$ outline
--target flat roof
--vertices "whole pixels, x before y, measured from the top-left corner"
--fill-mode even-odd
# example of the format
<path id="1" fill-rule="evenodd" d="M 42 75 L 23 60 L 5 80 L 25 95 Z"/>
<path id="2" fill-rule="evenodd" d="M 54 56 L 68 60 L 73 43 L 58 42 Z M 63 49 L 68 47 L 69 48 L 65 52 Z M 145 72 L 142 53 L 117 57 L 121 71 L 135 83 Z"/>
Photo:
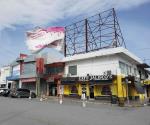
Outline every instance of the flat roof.
<path id="1" fill-rule="evenodd" d="M 132 53 L 128 50 L 122 47 L 118 47 L 116 48 L 111 48 L 103 49 L 96 51 L 86 53 L 80 54 L 75 55 L 66 57 L 63 58 L 63 62 L 67 62 L 79 60 L 82 60 L 96 57 L 100 57 L 105 56 L 118 54 L 127 57 L 125 58 L 129 58 L 129 59 L 134 61 L 138 64 L 140 64 L 144 62 L 138 57 Z"/>

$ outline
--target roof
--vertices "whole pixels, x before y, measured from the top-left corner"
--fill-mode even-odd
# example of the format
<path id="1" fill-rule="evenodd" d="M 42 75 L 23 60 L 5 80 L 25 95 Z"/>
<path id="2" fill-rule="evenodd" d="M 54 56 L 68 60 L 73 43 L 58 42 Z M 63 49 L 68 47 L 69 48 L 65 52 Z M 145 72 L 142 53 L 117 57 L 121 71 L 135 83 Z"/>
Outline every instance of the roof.
<path id="1" fill-rule="evenodd" d="M 24 62 L 34 62 L 35 60 L 35 55 L 31 55 L 27 56 L 24 60 Z"/>
<path id="2" fill-rule="evenodd" d="M 95 51 L 87 53 L 75 55 L 67 57 L 66 57 L 62 60 L 65 62 L 75 61 L 78 60 L 82 60 L 96 57 L 109 56 L 107 55 L 121 54 L 119 55 L 124 56 L 128 58 L 129 59 L 134 61 L 138 64 L 142 63 L 142 60 L 128 50 L 122 47 L 118 47 L 116 48 L 112 48 L 102 49 L 98 51 Z"/>
<path id="3" fill-rule="evenodd" d="M 137 66 L 141 68 L 150 68 L 150 66 L 148 64 L 144 63 L 142 64 L 138 64 Z"/>

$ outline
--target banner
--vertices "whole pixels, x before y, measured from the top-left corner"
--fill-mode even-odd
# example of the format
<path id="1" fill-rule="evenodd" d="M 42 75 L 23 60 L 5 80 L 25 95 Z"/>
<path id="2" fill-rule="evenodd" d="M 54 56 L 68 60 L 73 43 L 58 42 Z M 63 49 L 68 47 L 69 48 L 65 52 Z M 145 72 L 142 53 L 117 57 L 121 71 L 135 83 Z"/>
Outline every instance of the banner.
<path id="1" fill-rule="evenodd" d="M 36 28 L 36 29 L 32 31 L 29 31 L 25 34 L 27 34 L 27 39 L 26 43 L 28 47 L 28 48 L 32 53 L 36 53 L 40 51 L 46 47 L 53 48 L 54 48 L 59 51 L 63 51 L 64 35 L 65 37 L 64 31 L 65 33 L 65 28 L 63 27 L 49 27 L 45 29 L 41 28 Z"/>

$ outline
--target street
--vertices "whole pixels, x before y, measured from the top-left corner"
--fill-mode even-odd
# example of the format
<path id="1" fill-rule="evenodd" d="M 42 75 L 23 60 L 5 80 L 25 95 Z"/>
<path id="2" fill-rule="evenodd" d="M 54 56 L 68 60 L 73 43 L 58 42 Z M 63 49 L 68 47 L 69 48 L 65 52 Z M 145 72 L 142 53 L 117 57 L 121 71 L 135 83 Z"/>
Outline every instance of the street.
<path id="1" fill-rule="evenodd" d="M 83 109 L 82 104 L 78 103 L 64 103 L 61 105 L 56 101 L 50 101 L 52 100 L 40 102 L 38 99 L 28 100 L 30 99 L 17 99 L 0 97 L 0 125 L 150 125 L 150 107 L 147 106 L 143 107 L 138 107 L 134 108 L 124 107 L 123 108 L 115 106 L 107 105 L 102 105 L 91 104 L 84 108 Z"/>

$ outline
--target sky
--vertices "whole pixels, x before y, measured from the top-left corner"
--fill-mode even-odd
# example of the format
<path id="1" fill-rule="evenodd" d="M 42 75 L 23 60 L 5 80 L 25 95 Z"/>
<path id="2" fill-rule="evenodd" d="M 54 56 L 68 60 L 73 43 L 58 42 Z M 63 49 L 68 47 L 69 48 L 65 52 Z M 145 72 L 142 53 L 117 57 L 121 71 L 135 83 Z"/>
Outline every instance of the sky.
<path id="1" fill-rule="evenodd" d="M 139 57 L 144 61 L 150 65 L 150 0 L 31 0 L 0 0 L 0 59 L 0 67 L 6 65 L 10 63 L 18 57 L 20 53 L 30 54 L 27 47 L 25 42 L 26 40 L 26 31 L 31 30 L 38 26 L 42 27 L 55 26 L 65 26 L 79 20 L 111 8 L 115 8 L 121 29 L 127 48 L 128 49 Z M 49 50 L 53 55 L 57 52 Z"/>

